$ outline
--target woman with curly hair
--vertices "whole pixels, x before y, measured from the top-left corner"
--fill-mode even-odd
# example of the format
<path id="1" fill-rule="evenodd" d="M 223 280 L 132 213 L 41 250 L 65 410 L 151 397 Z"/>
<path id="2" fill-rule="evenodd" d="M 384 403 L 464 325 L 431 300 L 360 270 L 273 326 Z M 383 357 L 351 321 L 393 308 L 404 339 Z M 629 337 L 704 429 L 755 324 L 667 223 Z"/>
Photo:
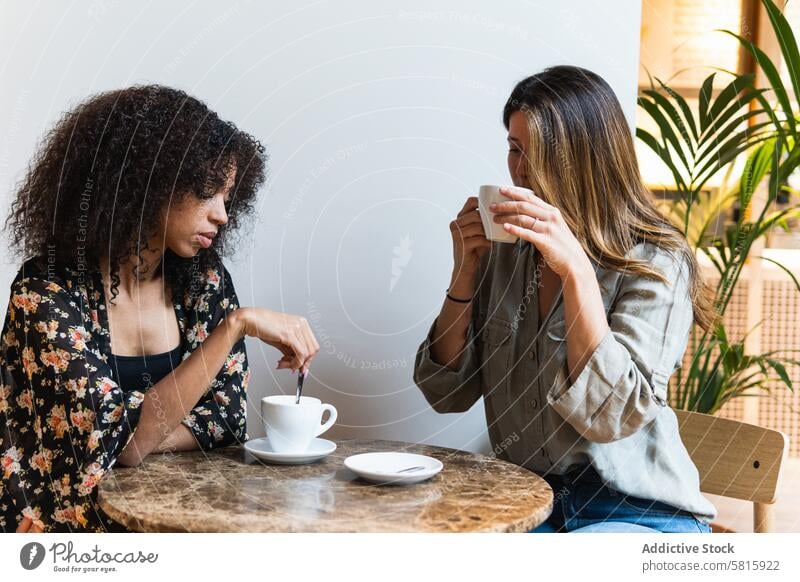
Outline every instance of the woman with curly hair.
<path id="1" fill-rule="evenodd" d="M 46 137 L 17 192 L 6 224 L 13 247 L 25 259 L 14 281 L 0 345 L 0 525 L 4 531 L 102 532 L 123 530 L 96 505 L 97 484 L 115 463 L 136 467 L 149 453 L 213 448 L 246 441 L 246 390 L 249 378 L 244 336 L 255 336 L 284 353 L 277 366 L 305 373 L 319 346 L 305 318 L 252 307 L 240 307 L 231 278 L 220 257 L 231 249 L 229 238 L 253 208 L 254 199 L 265 178 L 266 155 L 261 144 L 182 91 L 151 84 L 96 95 L 63 116 Z"/>

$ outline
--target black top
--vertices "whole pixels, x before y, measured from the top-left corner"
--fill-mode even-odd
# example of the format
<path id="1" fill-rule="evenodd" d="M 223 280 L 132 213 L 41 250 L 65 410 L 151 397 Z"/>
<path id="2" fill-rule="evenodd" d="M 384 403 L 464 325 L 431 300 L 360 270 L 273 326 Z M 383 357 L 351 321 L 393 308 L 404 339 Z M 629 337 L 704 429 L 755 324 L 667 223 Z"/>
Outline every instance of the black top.
<path id="1" fill-rule="evenodd" d="M 153 355 L 135 356 L 125 356 L 112 354 L 110 363 L 115 375 L 115 379 L 124 393 L 136 390 L 144 392 L 162 379 L 180 364 L 182 355 L 181 346 L 179 345 L 171 351 Z"/>

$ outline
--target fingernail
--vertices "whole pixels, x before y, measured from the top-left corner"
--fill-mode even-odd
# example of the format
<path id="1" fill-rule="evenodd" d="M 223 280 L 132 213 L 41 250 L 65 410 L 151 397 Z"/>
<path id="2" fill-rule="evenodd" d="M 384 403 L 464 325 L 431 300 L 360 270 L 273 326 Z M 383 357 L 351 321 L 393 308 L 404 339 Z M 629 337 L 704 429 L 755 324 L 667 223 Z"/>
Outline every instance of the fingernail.
<path id="1" fill-rule="evenodd" d="M 494 210 L 497 206 L 497 204 L 495 203 L 491 203 L 490 205 L 490 209 Z"/>

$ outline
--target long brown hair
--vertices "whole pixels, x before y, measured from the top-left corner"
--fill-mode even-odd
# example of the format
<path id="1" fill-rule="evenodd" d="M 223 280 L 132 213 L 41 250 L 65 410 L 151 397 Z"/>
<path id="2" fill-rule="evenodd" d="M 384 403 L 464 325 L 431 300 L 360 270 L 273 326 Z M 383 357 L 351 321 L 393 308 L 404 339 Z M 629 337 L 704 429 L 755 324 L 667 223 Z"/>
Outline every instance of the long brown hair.
<path id="1" fill-rule="evenodd" d="M 619 103 L 612 89 L 599 75 L 582 68 L 570 66 L 555 66 L 523 80 L 516 85 L 504 108 L 503 121 L 508 129 L 511 115 L 518 111 L 526 115 L 530 138 L 528 153 L 528 177 L 531 187 L 543 200 L 560 209 L 563 218 L 590 258 L 606 268 L 634 273 L 652 279 L 667 282 L 665 277 L 645 261 L 626 258 L 626 253 L 639 243 L 650 242 L 685 260 L 689 267 L 689 294 L 693 306 L 695 322 L 704 329 L 711 329 L 716 319 L 713 289 L 703 280 L 696 257 L 682 232 L 657 209 L 650 191 L 644 186 L 639 172 L 632 136 Z"/>

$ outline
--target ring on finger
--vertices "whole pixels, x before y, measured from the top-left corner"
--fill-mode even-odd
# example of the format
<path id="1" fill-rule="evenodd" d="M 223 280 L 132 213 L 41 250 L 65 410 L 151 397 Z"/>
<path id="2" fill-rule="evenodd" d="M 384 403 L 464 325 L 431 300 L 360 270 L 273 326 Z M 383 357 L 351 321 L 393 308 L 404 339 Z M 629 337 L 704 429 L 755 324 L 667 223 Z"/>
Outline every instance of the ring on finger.
<path id="1" fill-rule="evenodd" d="M 533 222 L 530 228 L 530 230 L 534 230 L 538 220 L 539 220 L 538 217 L 534 217 Z"/>

